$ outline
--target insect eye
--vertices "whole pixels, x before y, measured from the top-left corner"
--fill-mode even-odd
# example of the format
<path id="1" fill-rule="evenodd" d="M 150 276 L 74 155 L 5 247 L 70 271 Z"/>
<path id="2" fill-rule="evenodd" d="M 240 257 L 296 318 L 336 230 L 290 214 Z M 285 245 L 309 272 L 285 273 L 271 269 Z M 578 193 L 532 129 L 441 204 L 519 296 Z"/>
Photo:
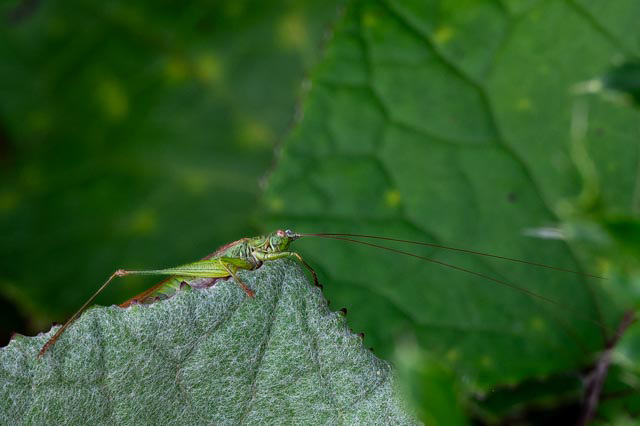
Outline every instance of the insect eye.
<path id="1" fill-rule="evenodd" d="M 280 230 L 279 229 L 276 233 L 277 236 L 282 237 L 286 236 L 285 231 Z"/>

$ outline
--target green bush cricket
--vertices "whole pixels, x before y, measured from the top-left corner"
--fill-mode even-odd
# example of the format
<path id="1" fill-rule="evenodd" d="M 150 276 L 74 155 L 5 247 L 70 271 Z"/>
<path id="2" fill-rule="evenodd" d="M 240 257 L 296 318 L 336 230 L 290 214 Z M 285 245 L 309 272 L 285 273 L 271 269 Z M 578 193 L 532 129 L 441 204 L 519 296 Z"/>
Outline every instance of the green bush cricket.
<path id="1" fill-rule="evenodd" d="M 295 258 L 303 264 L 313 275 L 314 281 L 318 286 L 318 280 L 315 272 L 297 253 L 287 251 L 291 242 L 301 236 L 289 230 L 279 230 L 267 235 L 250 238 L 244 238 L 228 244 L 220 248 L 213 253 L 198 261 L 175 267 L 155 270 L 131 270 L 117 269 L 105 282 L 85 303 L 46 343 L 39 352 L 38 357 L 42 356 L 58 339 L 61 335 L 106 287 L 114 278 L 130 275 L 168 275 L 173 276 L 146 291 L 125 302 L 120 306 L 125 307 L 136 301 L 141 302 L 175 292 L 179 289 L 185 279 L 202 278 L 216 279 L 232 277 L 237 284 L 242 288 L 249 297 L 254 297 L 254 292 L 235 274 L 240 269 L 253 270 L 261 266 L 262 262 L 286 258 Z"/>
<path id="2" fill-rule="evenodd" d="M 94 294 L 65 323 L 45 344 L 39 352 L 38 357 L 43 355 L 52 347 L 62 334 L 111 282 L 114 278 L 130 275 L 170 275 L 167 279 L 123 303 L 120 307 L 126 307 L 136 302 L 145 303 L 169 296 L 177 291 L 183 286 L 184 280 L 206 279 L 201 286 L 212 285 L 212 280 L 231 277 L 245 292 L 248 297 L 254 297 L 254 292 L 235 274 L 240 270 L 254 270 L 267 261 L 288 258 L 295 258 L 311 272 L 315 284 L 319 286 L 317 275 L 313 269 L 298 253 L 289 251 L 290 244 L 295 240 L 302 237 L 315 237 L 333 239 L 364 245 L 420 259 L 476 276 L 484 279 L 522 292 L 529 296 L 566 309 L 563 305 L 554 300 L 509 282 L 434 259 L 395 249 L 359 240 L 360 239 L 373 239 L 425 246 L 483 256 L 564 272 L 602 279 L 598 276 L 538 263 L 460 248 L 400 239 L 357 234 L 308 234 L 296 233 L 290 230 L 278 230 L 267 235 L 241 239 L 223 246 L 203 259 L 176 267 L 151 270 L 116 270 Z M 606 331 L 608 327 L 591 318 L 575 313 L 579 317 L 596 325 Z"/>

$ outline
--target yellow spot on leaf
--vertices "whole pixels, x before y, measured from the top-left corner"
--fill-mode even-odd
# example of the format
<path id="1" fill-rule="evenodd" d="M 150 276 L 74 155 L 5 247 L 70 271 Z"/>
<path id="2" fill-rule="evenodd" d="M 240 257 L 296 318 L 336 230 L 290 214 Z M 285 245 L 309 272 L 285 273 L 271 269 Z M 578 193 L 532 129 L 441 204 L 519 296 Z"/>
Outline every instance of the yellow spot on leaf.
<path id="1" fill-rule="evenodd" d="M 532 22 L 536 22 L 540 21 L 541 17 L 541 14 L 539 10 L 538 9 L 534 9 L 528 13 L 529 17 Z"/>
<path id="2" fill-rule="evenodd" d="M 279 43 L 282 47 L 289 48 L 301 48 L 307 45 L 309 41 L 309 37 L 303 17 L 297 13 L 293 13 L 284 17 L 279 24 L 277 34 Z"/>
<path id="3" fill-rule="evenodd" d="M 37 110 L 29 114 L 28 120 L 28 124 L 29 128 L 35 131 L 39 132 L 43 132 L 49 130 L 53 121 L 51 114 L 45 111 L 41 110 Z"/>
<path id="4" fill-rule="evenodd" d="M 531 330 L 537 332 L 541 332 L 545 330 L 545 323 L 543 319 L 537 316 L 536 317 L 532 317 L 530 321 L 530 326 Z"/>
<path id="5" fill-rule="evenodd" d="M 0 211 L 9 211 L 14 210 L 18 203 L 18 194 L 14 191 L 5 191 L 0 194 Z"/>
<path id="6" fill-rule="evenodd" d="M 120 120 L 128 114 L 128 98 L 123 87 L 115 80 L 111 78 L 106 78 L 98 82 L 96 94 L 99 103 L 107 117 L 113 120 Z"/>
<path id="7" fill-rule="evenodd" d="M 272 197 L 268 199 L 267 203 L 267 207 L 273 212 L 280 212 L 282 211 L 284 207 L 284 203 L 282 199 L 278 197 Z"/>
<path id="8" fill-rule="evenodd" d="M 525 111 L 530 110 L 532 109 L 531 102 L 529 98 L 519 98 L 516 104 L 516 109 L 520 111 Z"/>
<path id="9" fill-rule="evenodd" d="M 186 189 L 190 192 L 196 194 L 201 194 L 205 192 L 208 188 L 211 181 L 211 176 L 205 171 L 198 169 L 192 169 L 188 170 L 186 169 L 181 171 L 181 175 L 182 181 Z"/>
<path id="10" fill-rule="evenodd" d="M 242 146 L 254 148 L 261 148 L 270 146 L 273 139 L 273 135 L 271 129 L 265 124 L 263 122 L 256 119 L 245 119 L 239 130 L 238 141 Z"/>
<path id="11" fill-rule="evenodd" d="M 402 198 L 401 193 L 397 190 L 393 189 L 395 190 L 387 190 L 385 194 L 385 202 L 388 206 L 396 208 L 400 203 Z"/>
<path id="12" fill-rule="evenodd" d="M 434 34 L 434 42 L 439 45 L 445 44 L 452 39 L 455 33 L 451 27 L 447 26 L 442 26 L 437 28 Z"/>
<path id="13" fill-rule="evenodd" d="M 165 65 L 165 74 L 168 80 L 176 82 L 184 80 L 187 76 L 189 71 L 187 63 L 183 59 L 179 57 L 170 57 L 167 61 Z"/>
<path id="14" fill-rule="evenodd" d="M 453 349 L 450 349 L 446 354 L 445 356 L 448 361 L 451 362 L 455 362 L 459 359 L 460 355 L 460 354 L 457 350 Z"/>
<path id="15" fill-rule="evenodd" d="M 246 8 L 244 3 L 240 1 L 231 1 L 227 2 L 224 2 L 223 5 L 224 10 L 224 14 L 226 14 L 228 18 L 238 18 L 244 13 Z"/>
<path id="16" fill-rule="evenodd" d="M 155 229 L 157 222 L 156 218 L 156 214 L 152 211 L 148 209 L 140 209 L 134 212 L 130 220 L 129 226 L 129 230 L 132 234 L 137 235 L 145 235 L 151 233 Z"/>
<path id="17" fill-rule="evenodd" d="M 512 376 L 506 376 L 508 377 L 504 377 L 501 381 L 505 386 L 516 386 L 521 381 L 517 378 Z"/>
<path id="18" fill-rule="evenodd" d="M 612 263 L 608 258 L 604 257 L 598 257 L 595 262 L 596 264 L 596 269 L 598 272 L 599 270 L 601 275 L 608 275 L 612 273 Z M 607 285 L 610 281 L 604 281 L 603 285 Z"/>
<path id="19" fill-rule="evenodd" d="M 378 14 L 370 10 L 367 10 L 363 15 L 362 22 L 364 26 L 368 28 L 372 28 L 376 26 L 379 22 L 379 18 Z"/>
<path id="20" fill-rule="evenodd" d="M 222 79 L 222 65 L 219 59 L 208 51 L 207 53 L 203 53 L 196 57 L 195 64 L 195 75 L 201 80 L 208 83 L 219 83 Z"/>
<path id="21" fill-rule="evenodd" d="M 493 366 L 493 362 L 492 358 L 486 355 L 480 359 L 480 365 L 484 368 L 492 368 Z"/>

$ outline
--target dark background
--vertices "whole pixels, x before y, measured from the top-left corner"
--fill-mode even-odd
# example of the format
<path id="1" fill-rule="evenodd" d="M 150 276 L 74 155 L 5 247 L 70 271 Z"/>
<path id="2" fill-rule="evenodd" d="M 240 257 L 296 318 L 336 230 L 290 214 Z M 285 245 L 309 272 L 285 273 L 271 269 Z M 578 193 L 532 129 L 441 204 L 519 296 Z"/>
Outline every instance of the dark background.
<path id="1" fill-rule="evenodd" d="M 193 2 L 177 8 L 173 2 L 103 2 L 29 0 L 4 2 L 0 9 L 0 284 L 1 343 L 5 345 L 12 331 L 30 334 L 49 329 L 52 321 L 64 322 L 116 267 L 167 266 L 196 259 L 224 244 L 263 229 L 257 202 L 260 180 L 273 164 L 275 147 L 292 122 L 304 75 L 319 58 L 323 38 L 337 15 L 338 2 L 255 1 Z M 154 281 L 133 279 L 113 285 L 98 300 L 99 305 L 123 302 Z"/>

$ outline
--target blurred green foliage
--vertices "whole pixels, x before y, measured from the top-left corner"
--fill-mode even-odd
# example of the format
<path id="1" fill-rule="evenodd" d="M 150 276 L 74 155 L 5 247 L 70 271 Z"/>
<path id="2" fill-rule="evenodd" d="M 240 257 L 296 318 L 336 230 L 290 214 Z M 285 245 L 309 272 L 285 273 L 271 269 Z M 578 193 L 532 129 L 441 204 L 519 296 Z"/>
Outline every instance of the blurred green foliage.
<path id="1" fill-rule="evenodd" d="M 0 295 L 8 309 L 13 305 L 29 322 L 27 332 L 49 328 L 51 320 L 64 321 L 116 267 L 168 266 L 202 257 L 224 243 L 258 232 L 262 215 L 256 208 L 260 179 L 272 164 L 274 148 L 291 121 L 304 72 L 318 59 L 323 36 L 336 16 L 339 1 L 234 1 L 220 2 L 198 1 L 178 5 L 172 2 L 5 1 L 0 8 L 0 193 Z M 120 303 L 154 282 L 150 279 L 114 284 L 98 302 L 102 304 Z M 17 327 L 9 318 L 1 320 L 8 332 Z"/>
<path id="2" fill-rule="evenodd" d="M 556 241 L 530 237 L 536 228 L 553 227 L 559 230 L 591 211 L 590 219 L 602 226 L 611 215 L 638 218 L 639 112 L 629 103 L 612 102 L 600 92 L 578 90 L 640 53 L 639 3 L 624 0 L 611 7 L 585 0 L 566 2 L 532 1 L 354 1 L 338 26 L 323 61 L 312 76 L 313 87 L 303 106 L 305 115 L 284 145 L 282 158 L 267 187 L 264 207 L 271 211 L 270 227 L 287 225 L 302 232 L 348 232 L 410 239 L 467 248 L 600 274 L 609 273 L 591 249 L 569 235 Z M 327 298 L 350 310 L 350 322 L 384 358 L 392 356 L 399 334 L 415 339 L 423 350 L 452 367 L 478 404 L 477 416 L 496 422 L 491 411 L 518 418 L 531 404 L 548 411 L 573 403 L 575 422 L 584 386 L 578 378 L 596 361 L 617 327 L 624 310 L 635 308 L 638 299 L 617 297 L 617 280 L 602 281 L 429 249 L 414 252 L 506 281 L 558 302 L 558 306 L 459 271 L 340 241 L 312 240 L 298 242 L 298 250 L 320 271 Z M 626 392 L 638 392 L 640 385 L 628 382 Z M 584 318 L 605 324 L 604 330 Z M 501 393 L 498 401 L 487 397 Z"/>
<path id="3" fill-rule="evenodd" d="M 394 362 L 399 383 L 405 399 L 422 424 L 433 426 L 463 426 L 469 424 L 462 408 L 462 397 L 460 387 L 453 372 L 445 365 L 436 358 L 430 356 L 428 352 L 421 351 L 414 343 L 406 342 L 400 345 L 394 358 Z"/>

